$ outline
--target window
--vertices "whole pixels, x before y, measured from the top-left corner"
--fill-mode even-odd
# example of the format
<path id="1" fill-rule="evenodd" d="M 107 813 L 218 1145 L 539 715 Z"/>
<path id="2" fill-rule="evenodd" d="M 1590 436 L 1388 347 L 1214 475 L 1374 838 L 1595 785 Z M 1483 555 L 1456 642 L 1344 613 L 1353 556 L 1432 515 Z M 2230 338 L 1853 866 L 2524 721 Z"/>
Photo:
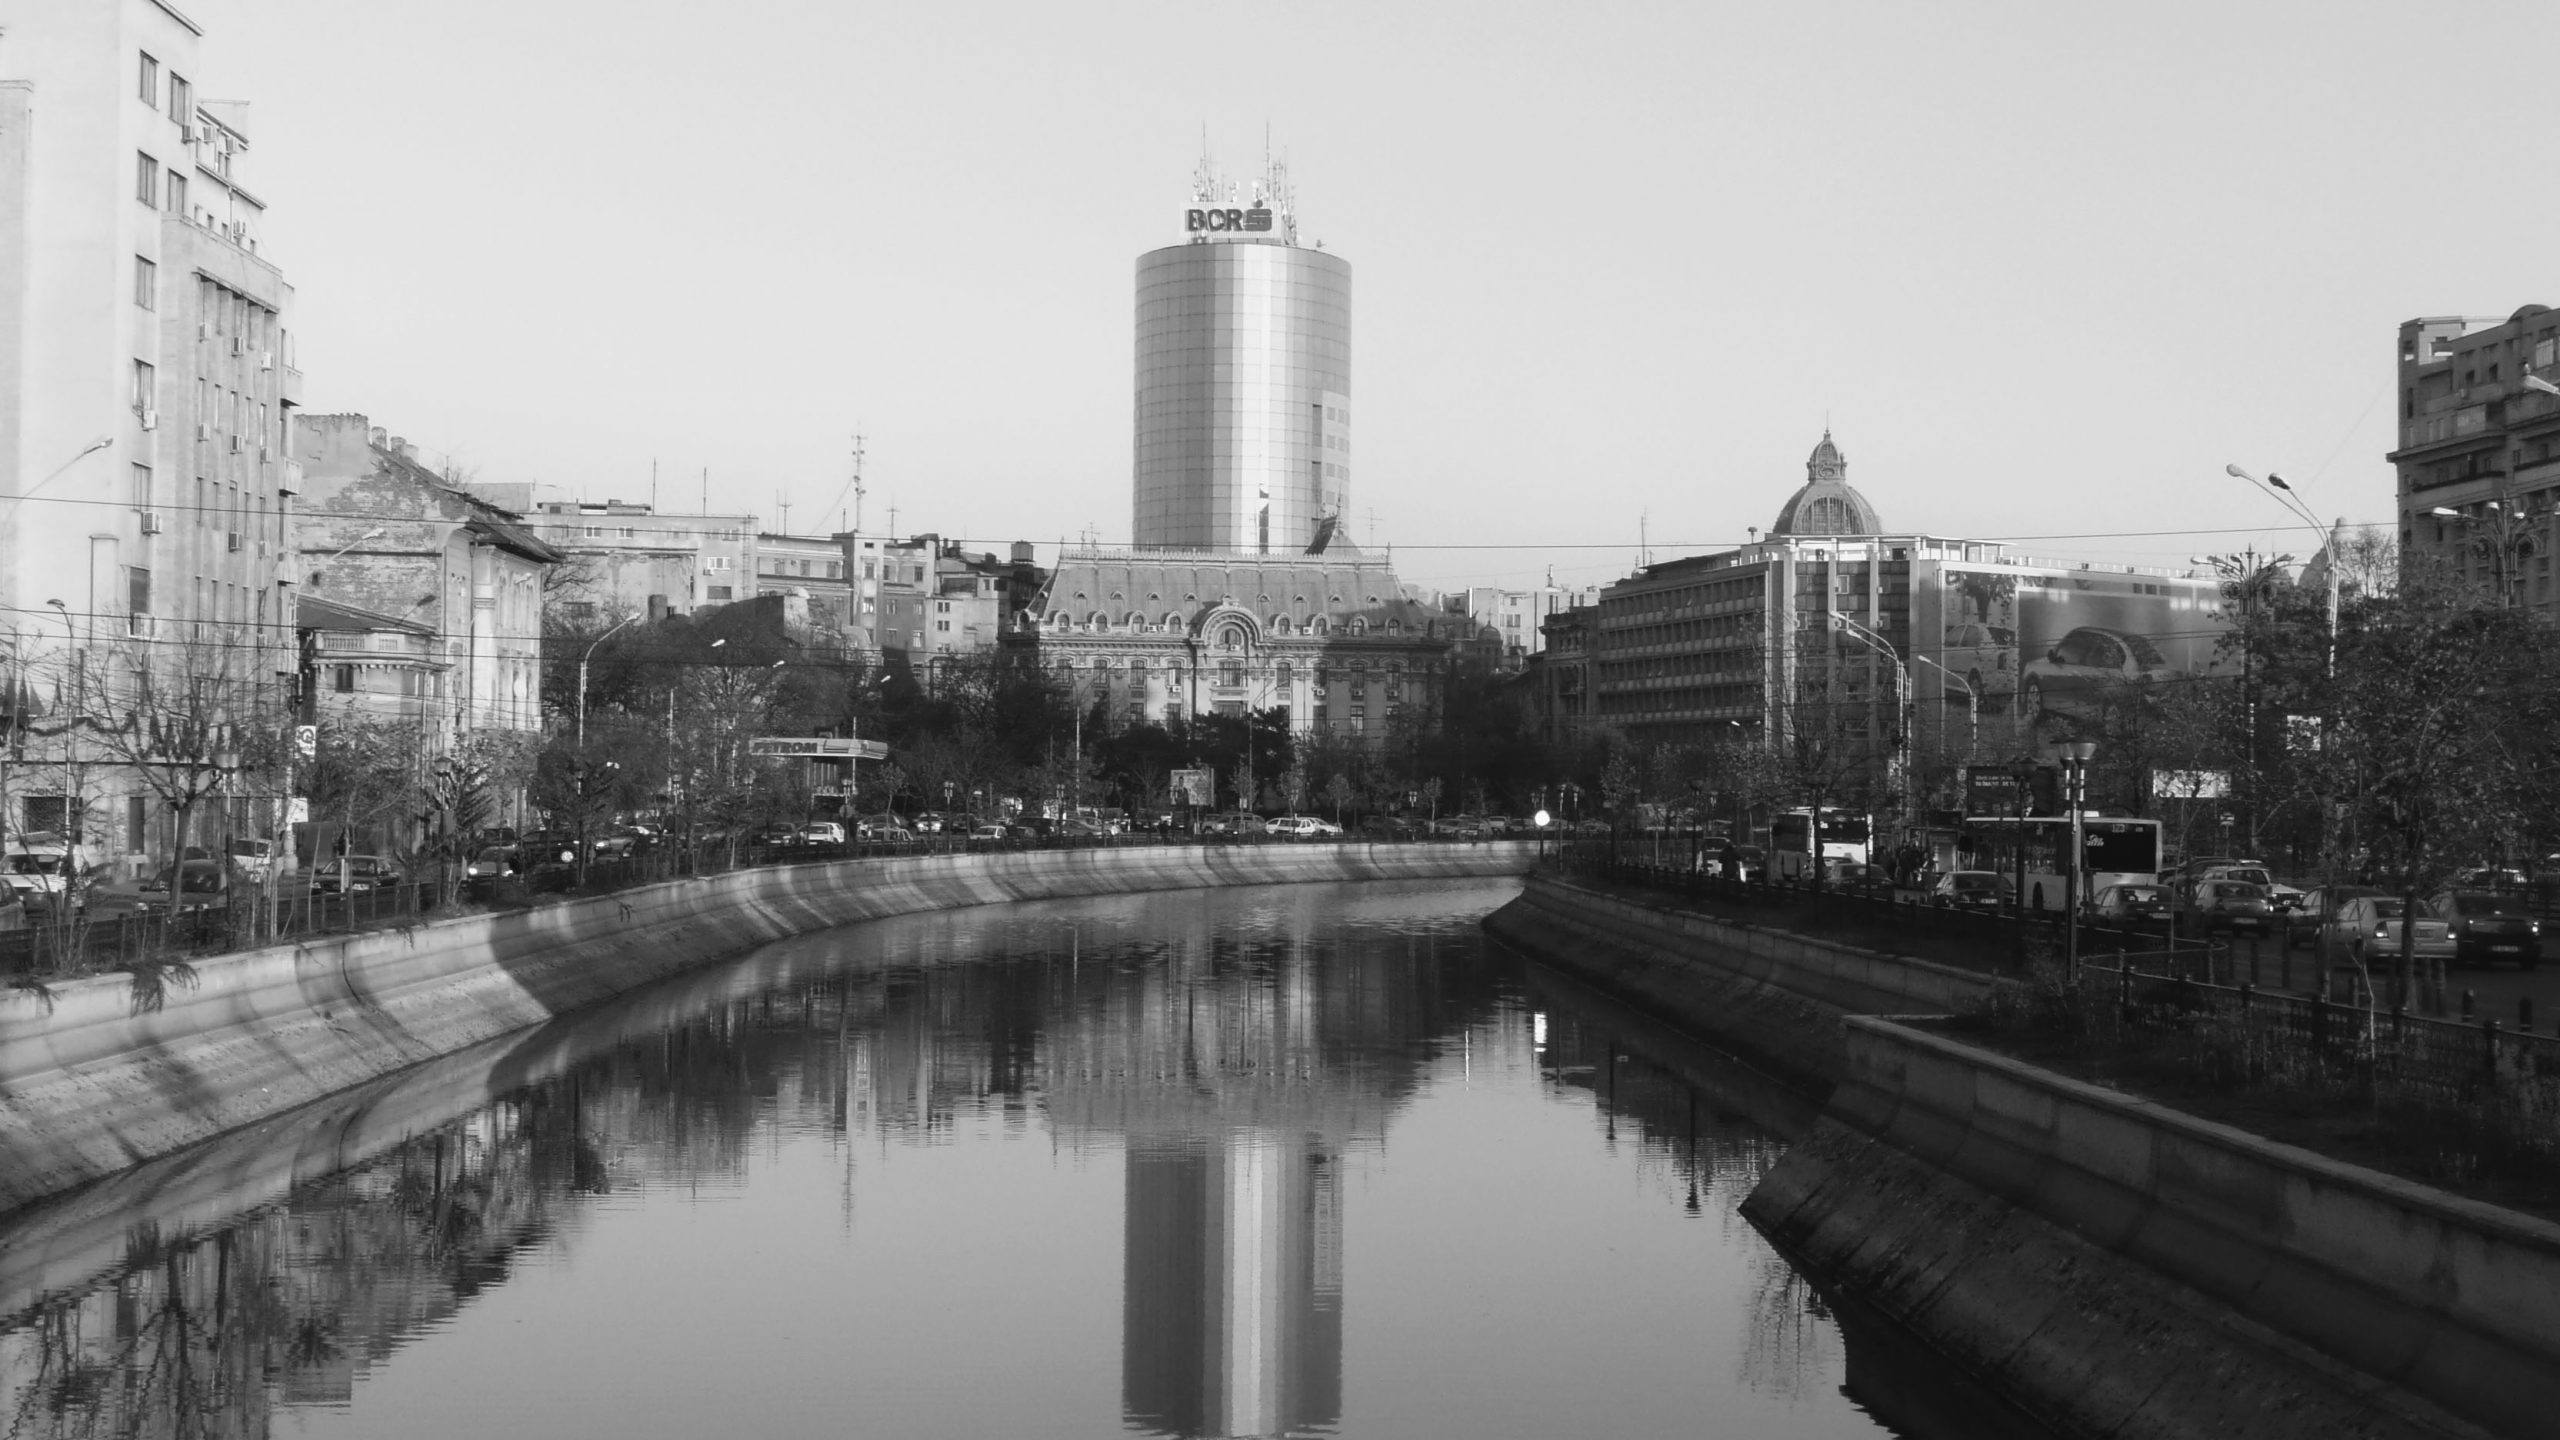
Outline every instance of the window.
<path id="1" fill-rule="evenodd" d="M 356 690 L 355 679 L 355 667 L 351 665 L 337 665 L 332 668 L 332 688 L 337 693 L 352 693 Z"/>
<path id="2" fill-rule="evenodd" d="M 189 214 L 188 201 L 187 178 L 178 169 L 172 168 L 167 172 L 166 199 L 166 209 L 171 213 L 184 217 Z"/>
<path id="3" fill-rule="evenodd" d="M 149 362 L 137 359 L 133 363 L 133 385 L 132 408 L 138 415 L 154 408 L 156 395 L 156 371 Z"/>
<path id="4" fill-rule="evenodd" d="M 832 579 L 838 579 L 843 578 L 843 566 L 841 562 L 826 562 L 826 577 Z"/>
<path id="5" fill-rule="evenodd" d="M 160 67 L 156 59 L 146 51 L 139 54 L 138 79 L 138 96 L 144 103 L 157 107 L 160 101 Z"/>
<path id="6" fill-rule="evenodd" d="M 732 597 L 732 587 L 724 585 L 707 586 L 707 599 L 717 601 L 729 601 Z"/>
<path id="7" fill-rule="evenodd" d="M 127 796 L 126 847 L 131 850 L 144 851 L 148 845 L 148 827 L 149 805 L 148 797 L 140 795 Z"/>
<path id="8" fill-rule="evenodd" d="M 130 502 L 136 509 L 148 509 L 152 502 L 152 490 L 153 470 L 148 464 L 135 463 L 130 468 L 131 497 Z"/>
<path id="9" fill-rule="evenodd" d="M 134 303 L 145 311 L 156 310 L 156 263 L 146 257 L 135 256 L 135 269 Z"/>
<path id="10" fill-rule="evenodd" d="M 136 180 L 135 193 L 138 201 L 149 206 L 156 206 L 159 196 L 159 168 L 156 161 L 148 153 L 138 153 L 136 159 Z"/>
<path id="11" fill-rule="evenodd" d="M 194 117 L 194 106 L 191 82 L 172 71 L 168 80 L 168 113 L 170 119 L 183 125 L 192 124 Z"/>

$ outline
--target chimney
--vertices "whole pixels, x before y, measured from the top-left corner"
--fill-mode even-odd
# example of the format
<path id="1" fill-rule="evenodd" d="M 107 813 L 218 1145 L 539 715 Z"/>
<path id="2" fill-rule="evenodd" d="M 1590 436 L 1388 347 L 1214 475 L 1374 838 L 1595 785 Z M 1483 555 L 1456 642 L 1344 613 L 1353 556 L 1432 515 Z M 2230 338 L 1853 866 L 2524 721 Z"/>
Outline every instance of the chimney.
<path id="1" fill-rule="evenodd" d="M 418 452 L 415 444 L 404 440 L 395 441 L 397 449 L 404 460 L 414 463 L 418 461 Z"/>
<path id="2" fill-rule="evenodd" d="M 383 427 L 371 427 L 368 431 L 368 438 L 369 444 L 377 448 L 386 448 L 387 432 Z"/>

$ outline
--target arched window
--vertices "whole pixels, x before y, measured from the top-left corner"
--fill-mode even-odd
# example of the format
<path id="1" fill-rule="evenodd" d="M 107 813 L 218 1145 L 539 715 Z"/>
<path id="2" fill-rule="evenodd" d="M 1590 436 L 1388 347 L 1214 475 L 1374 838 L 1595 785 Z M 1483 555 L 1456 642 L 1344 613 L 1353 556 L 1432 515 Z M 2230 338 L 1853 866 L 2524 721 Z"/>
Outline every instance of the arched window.
<path id="1" fill-rule="evenodd" d="M 1354 616 L 1348 623 L 1348 633 L 1355 635 L 1362 635 L 1366 633 L 1367 625 L 1365 618 Z"/>
<path id="2" fill-rule="evenodd" d="M 1143 629 L 1146 623 L 1145 616 L 1141 612 L 1131 611 L 1127 617 L 1127 626 L 1134 631 Z"/>
<path id="3" fill-rule="evenodd" d="M 1217 642 L 1220 649 L 1242 649 L 1247 642 L 1247 630 L 1241 625 L 1231 623 L 1221 628 Z"/>
<path id="4" fill-rule="evenodd" d="M 1269 632 L 1275 636 L 1284 636 L 1290 633 L 1290 619 L 1285 613 L 1272 616 L 1269 623 Z"/>
<path id="5" fill-rule="evenodd" d="M 1093 631 L 1099 632 L 1107 630 L 1110 624 L 1108 616 L 1104 612 L 1096 611 L 1091 616 L 1090 624 Z"/>
<path id="6" fill-rule="evenodd" d="M 1385 629 L 1388 635 L 1394 636 L 1402 634 L 1402 628 L 1400 620 L 1391 618 L 1386 622 Z"/>
<path id="7" fill-rule="evenodd" d="M 1163 623 L 1168 631 L 1180 631 L 1183 627 L 1182 616 L 1177 612 L 1169 612 L 1165 615 Z"/>
<path id="8" fill-rule="evenodd" d="M 1322 636 L 1329 634 L 1329 620 L 1323 616 L 1316 616 L 1310 622 L 1312 634 Z"/>
<path id="9" fill-rule="evenodd" d="M 1051 619 L 1052 628 L 1062 631 L 1068 630 L 1072 624 L 1071 618 L 1065 611 L 1053 612 Z"/>
<path id="10" fill-rule="evenodd" d="M 1283 661 L 1278 663 L 1275 673 L 1276 684 L 1285 699 L 1293 683 L 1294 678 L 1293 669 L 1289 662 Z"/>

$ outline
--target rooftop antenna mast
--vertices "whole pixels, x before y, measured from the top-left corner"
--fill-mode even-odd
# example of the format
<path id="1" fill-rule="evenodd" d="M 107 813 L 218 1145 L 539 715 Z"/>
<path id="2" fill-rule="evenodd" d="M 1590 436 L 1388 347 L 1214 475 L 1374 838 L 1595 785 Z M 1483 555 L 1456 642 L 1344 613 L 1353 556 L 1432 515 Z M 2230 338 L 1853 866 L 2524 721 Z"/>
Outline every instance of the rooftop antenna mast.
<path id="1" fill-rule="evenodd" d="M 789 521 L 791 505 L 787 492 L 778 490 L 776 494 L 776 505 L 780 515 L 779 533 L 786 535 L 790 534 L 790 525 Z"/>
<path id="2" fill-rule="evenodd" d="M 852 496 L 851 522 L 847 528 L 851 531 L 859 533 L 863 499 L 865 492 L 863 478 L 863 464 L 865 456 L 864 436 L 858 432 L 853 438 L 851 492 Z"/>

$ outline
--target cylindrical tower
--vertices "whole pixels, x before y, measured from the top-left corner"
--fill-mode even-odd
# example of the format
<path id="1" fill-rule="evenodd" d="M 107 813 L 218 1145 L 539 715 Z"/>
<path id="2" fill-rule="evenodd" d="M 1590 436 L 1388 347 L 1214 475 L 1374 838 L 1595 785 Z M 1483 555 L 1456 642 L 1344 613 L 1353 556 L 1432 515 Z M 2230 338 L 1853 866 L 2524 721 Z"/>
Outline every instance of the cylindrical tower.
<path id="1" fill-rule="evenodd" d="M 1138 547 L 1286 554 L 1306 551 L 1322 519 L 1344 514 L 1349 484 L 1350 266 L 1336 255 L 1273 240 L 1190 243 L 1149 252 L 1138 260 L 1133 535 Z"/>

